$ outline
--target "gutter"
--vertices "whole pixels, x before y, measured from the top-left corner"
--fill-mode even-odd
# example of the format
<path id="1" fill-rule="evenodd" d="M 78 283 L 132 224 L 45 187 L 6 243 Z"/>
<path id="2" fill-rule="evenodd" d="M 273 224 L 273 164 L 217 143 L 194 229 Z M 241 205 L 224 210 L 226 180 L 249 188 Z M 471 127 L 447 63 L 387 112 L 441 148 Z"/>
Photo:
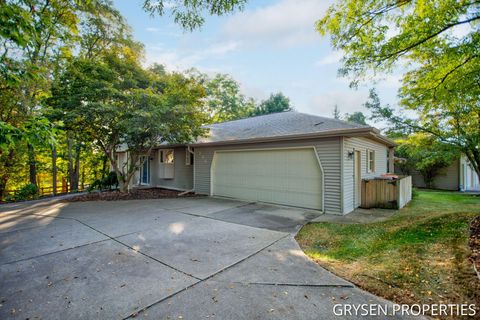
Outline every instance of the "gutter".
<path id="1" fill-rule="evenodd" d="M 189 146 L 197 147 L 221 145 L 227 145 L 249 143 L 266 142 L 277 141 L 292 140 L 311 139 L 321 137 L 321 138 L 328 137 L 337 137 L 341 135 L 346 135 L 360 133 L 368 134 L 374 132 L 374 128 L 370 127 L 366 127 L 368 128 L 343 129 L 324 131 L 326 132 L 319 132 L 304 134 L 297 134 L 277 136 L 270 137 L 250 138 L 246 139 L 226 140 L 213 142 L 197 143 L 193 143 Z"/>

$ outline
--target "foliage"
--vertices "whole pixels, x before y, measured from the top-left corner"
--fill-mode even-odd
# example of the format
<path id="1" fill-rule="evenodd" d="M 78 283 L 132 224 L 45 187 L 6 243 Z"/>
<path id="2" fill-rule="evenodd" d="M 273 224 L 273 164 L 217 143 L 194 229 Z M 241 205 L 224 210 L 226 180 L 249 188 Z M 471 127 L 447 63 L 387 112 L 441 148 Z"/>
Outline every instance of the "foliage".
<path id="1" fill-rule="evenodd" d="M 173 1 L 159 0 L 144 0 L 143 9 L 153 15 L 156 14 L 163 15 L 168 12 L 172 15 L 175 22 L 179 24 L 184 28 L 188 30 L 193 30 L 203 25 L 205 21 L 205 19 L 202 14 L 206 12 L 211 15 L 221 16 L 237 10 L 242 10 L 247 0 L 179 0 Z"/>
<path id="2" fill-rule="evenodd" d="M 370 105 L 375 119 L 386 120 L 397 126 L 431 134 L 436 140 L 456 145 L 467 157 L 477 173 L 480 177 L 480 87 L 478 83 L 480 72 L 480 34 L 479 29 L 480 13 L 480 3 L 475 1 L 440 0 L 413 1 L 357 0 L 340 1 L 330 7 L 326 14 L 317 24 L 317 28 L 322 35 L 330 34 L 332 46 L 344 53 L 343 65 L 339 74 L 353 77 L 352 87 L 368 79 L 376 79 L 380 74 L 396 72 L 399 67 L 406 69 L 399 93 L 401 107 L 416 117 L 409 118 L 403 113 L 398 113 L 391 106 L 381 106 L 374 91 Z"/>
<path id="3" fill-rule="evenodd" d="M 468 257 L 470 253 L 468 246 L 469 222 L 480 213 L 480 197 L 454 192 L 418 191 L 418 194 L 409 205 L 382 222 L 362 224 L 322 223 L 314 223 L 304 226 L 297 236 L 297 240 L 307 255 L 323 266 L 366 290 L 398 303 L 475 303 L 479 300 L 480 285 Z"/>
<path id="4" fill-rule="evenodd" d="M 332 113 L 334 119 L 340 120 L 341 116 L 339 109 L 337 104 L 336 103 L 334 109 Z"/>
<path id="5" fill-rule="evenodd" d="M 284 95 L 280 92 L 273 94 L 271 94 L 269 98 L 261 102 L 259 106 L 252 112 L 252 115 L 256 116 L 288 111 L 292 110 L 292 107 L 290 106 L 290 102 L 289 98 Z"/>
<path id="6" fill-rule="evenodd" d="M 8 197 L 7 196 L 7 201 L 20 201 L 37 199 L 39 195 L 38 192 L 39 190 L 36 184 L 25 184 L 15 195 Z"/>
<path id="7" fill-rule="evenodd" d="M 411 174 L 413 170 L 411 169 L 417 170 L 423 177 L 425 183 L 428 188 L 434 188 L 434 179 L 442 168 L 449 166 L 455 159 L 459 157 L 459 153 L 457 149 L 451 145 L 439 142 L 431 135 L 421 133 L 417 133 L 408 136 L 408 138 L 396 140 L 399 145 L 396 149 L 396 155 L 406 159 L 406 162 L 399 164 L 403 174 Z"/>
<path id="8" fill-rule="evenodd" d="M 366 121 L 366 117 L 362 112 L 358 112 L 358 111 L 351 114 L 346 114 L 345 116 L 345 120 L 349 122 L 351 122 L 362 125 L 367 125 Z"/>
<path id="9" fill-rule="evenodd" d="M 414 187 L 412 187 L 412 199 L 415 199 L 419 197 L 420 193 L 418 189 Z"/>
<path id="10" fill-rule="evenodd" d="M 228 74 L 217 74 L 211 77 L 194 69 L 187 71 L 196 81 L 204 86 L 205 90 L 205 111 L 209 116 L 209 121 L 207 122 L 214 123 L 223 122 L 245 118 L 251 115 L 255 107 L 255 102 L 252 98 L 248 98 L 241 93 L 240 84 Z"/>
<path id="11" fill-rule="evenodd" d="M 135 57 L 118 52 L 112 52 L 94 61 L 80 58 L 73 60 L 66 70 L 56 81 L 52 90 L 53 96 L 51 103 L 54 108 L 61 113 L 69 114 L 74 125 L 81 128 L 105 153 L 117 174 L 121 191 L 126 191 L 133 175 L 141 165 L 140 156 L 144 155 L 148 157 L 154 147 L 162 142 L 177 143 L 184 143 L 192 141 L 196 137 L 204 132 L 200 127 L 206 119 L 201 109 L 201 100 L 204 96 L 204 88 L 194 80 L 177 73 L 161 75 L 143 69 Z M 119 163 L 115 157 L 115 151 L 122 147 L 128 150 L 130 159 L 126 165 Z"/>
<path id="12" fill-rule="evenodd" d="M 97 27 L 110 25 L 111 20 L 107 17 L 106 12 L 113 13 L 110 2 L 101 0 L 83 1 L 70 1 L 19 0 L 0 2 L 0 118 L 2 130 L 0 162 L 0 199 L 4 194 L 5 190 L 11 179 L 17 180 L 20 168 L 25 169 L 23 165 L 24 153 L 28 153 L 30 181 L 36 182 L 39 152 L 46 147 L 53 148 L 57 140 L 51 137 L 59 136 L 55 129 L 56 124 L 49 123 L 49 118 L 45 116 L 44 102 L 50 95 L 51 82 L 55 75 L 76 52 L 83 52 L 81 46 L 92 25 L 92 17 L 97 17 Z M 98 46 L 104 42 L 94 39 Z"/>
<path id="13" fill-rule="evenodd" d="M 118 180 L 116 172 L 112 171 L 107 176 L 102 179 L 98 179 L 93 182 L 89 187 L 88 190 L 90 192 L 97 189 L 99 190 L 103 190 L 107 189 L 112 190 L 112 187 L 116 189 L 118 186 Z"/>

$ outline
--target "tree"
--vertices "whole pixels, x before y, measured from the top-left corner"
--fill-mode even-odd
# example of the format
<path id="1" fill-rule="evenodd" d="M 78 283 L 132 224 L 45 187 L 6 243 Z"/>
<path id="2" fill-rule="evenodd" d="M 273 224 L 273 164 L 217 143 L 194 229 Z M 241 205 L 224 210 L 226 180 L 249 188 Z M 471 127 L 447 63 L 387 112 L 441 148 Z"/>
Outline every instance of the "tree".
<path id="1" fill-rule="evenodd" d="M 99 12 L 105 12 L 105 8 L 111 7 L 109 2 L 100 0 L 86 1 L 69 1 L 20 0 L 16 1 L 1 1 L 0 6 L 0 100 L 0 121 L 12 126 L 19 130 L 30 130 L 18 134 L 26 138 L 32 130 L 28 125 L 39 124 L 46 120 L 44 116 L 43 102 L 50 94 L 51 82 L 56 73 L 75 52 L 80 40 L 81 26 L 89 16 L 95 15 L 99 16 Z M 1 180 L 7 183 L 13 172 L 17 173 L 20 161 L 25 156 L 21 153 L 28 153 L 29 182 L 36 184 L 37 168 L 37 148 L 43 148 L 43 144 L 34 144 L 35 140 L 21 138 L 15 140 L 16 144 L 10 145 L 8 150 L 3 150 L 0 167 L 3 167 Z M 41 125 L 39 129 L 46 130 L 46 126 Z M 53 130 L 53 125 L 47 127 Z"/>
<path id="2" fill-rule="evenodd" d="M 260 115 L 264 115 L 274 113 L 293 110 L 291 106 L 290 107 L 290 102 L 289 98 L 284 95 L 280 92 L 275 94 L 271 94 L 269 98 L 261 102 L 259 106 L 251 114 L 255 116 Z"/>
<path id="3" fill-rule="evenodd" d="M 125 55 L 121 52 L 113 52 L 95 60 L 80 58 L 74 59 L 67 69 L 56 81 L 52 89 L 53 93 L 50 103 L 56 109 L 66 114 L 91 137 L 108 158 L 118 178 L 120 190 L 125 193 L 133 176 L 142 164 L 141 157 L 148 158 L 153 148 L 162 142 L 177 143 L 187 143 L 204 132 L 201 126 L 206 120 L 201 108 L 205 89 L 194 80 L 177 73 L 160 75 L 143 69 L 136 58 L 129 55 Z M 125 163 L 118 162 L 115 153 L 120 148 L 124 148 L 128 151 L 129 161 Z"/>
<path id="4" fill-rule="evenodd" d="M 396 149 L 396 155 L 405 159 L 405 162 L 400 165 L 403 174 L 411 174 L 413 170 L 420 172 L 427 188 L 434 188 L 434 180 L 442 168 L 449 166 L 459 155 L 458 149 L 449 144 L 439 142 L 431 135 L 423 133 L 411 134 L 408 138 L 395 140 L 399 145 Z"/>
<path id="5" fill-rule="evenodd" d="M 247 0 L 178 0 L 174 1 L 160 0 L 145 0 L 143 6 L 144 10 L 154 15 L 156 14 L 163 15 L 166 13 L 170 13 L 173 17 L 174 21 L 182 26 L 184 29 L 191 30 L 198 28 L 204 24 L 205 20 L 202 14 L 207 13 L 211 15 L 221 16 L 237 10 L 242 10 Z"/>
<path id="6" fill-rule="evenodd" d="M 228 74 L 216 74 L 213 78 L 194 69 L 188 71 L 189 75 L 196 79 L 196 81 L 204 86 L 206 95 L 205 100 L 205 111 L 209 116 L 209 123 L 215 123 L 240 119 L 250 116 L 255 107 L 255 102 L 252 98 L 248 98 L 241 93 L 240 84 Z"/>
<path id="7" fill-rule="evenodd" d="M 340 120 L 341 116 L 339 109 L 337 104 L 335 104 L 334 109 L 332 114 L 334 118 L 335 119 Z"/>
<path id="8" fill-rule="evenodd" d="M 370 106 L 375 119 L 391 121 L 395 126 L 412 128 L 415 132 L 425 132 L 435 137 L 437 141 L 456 145 L 469 160 L 480 178 L 480 88 L 478 81 L 480 74 L 480 34 L 477 29 L 480 18 L 480 3 L 475 1 L 440 0 L 432 1 L 395 1 L 350 0 L 340 2 L 330 7 L 326 14 L 317 24 L 317 29 L 324 35 L 329 33 L 333 47 L 344 52 L 343 66 L 340 70 L 341 75 L 353 76 L 352 86 L 356 86 L 362 81 L 373 78 L 379 74 L 397 71 L 398 67 L 406 68 L 399 93 L 401 108 L 415 114 L 415 118 L 409 118 L 388 106 L 383 106 L 373 100 Z"/>
<path id="9" fill-rule="evenodd" d="M 351 114 L 346 113 L 345 118 L 346 121 L 356 123 L 362 125 L 367 125 L 366 121 L 366 117 L 362 112 L 358 112 L 358 111 Z"/>

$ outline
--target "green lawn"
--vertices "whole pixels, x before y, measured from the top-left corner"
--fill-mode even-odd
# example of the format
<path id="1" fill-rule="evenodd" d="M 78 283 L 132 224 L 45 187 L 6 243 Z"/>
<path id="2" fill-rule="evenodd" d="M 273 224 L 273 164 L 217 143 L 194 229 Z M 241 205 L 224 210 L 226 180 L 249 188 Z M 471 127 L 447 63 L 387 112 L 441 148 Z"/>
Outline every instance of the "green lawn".
<path id="1" fill-rule="evenodd" d="M 297 240 L 305 252 L 320 265 L 349 280 L 368 291 L 400 303 L 477 303 L 480 299 L 480 282 L 467 258 L 470 252 L 468 245 L 469 223 L 475 216 L 480 215 L 480 197 L 452 192 L 418 191 L 412 202 L 385 222 L 366 224 L 356 224 L 314 223 L 306 225 L 297 236 Z"/>

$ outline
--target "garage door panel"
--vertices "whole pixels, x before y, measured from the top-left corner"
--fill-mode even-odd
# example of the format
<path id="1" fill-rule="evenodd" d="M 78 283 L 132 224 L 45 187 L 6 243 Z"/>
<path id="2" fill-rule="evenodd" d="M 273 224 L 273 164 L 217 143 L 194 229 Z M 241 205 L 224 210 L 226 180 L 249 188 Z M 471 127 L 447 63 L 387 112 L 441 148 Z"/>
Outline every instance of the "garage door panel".
<path id="1" fill-rule="evenodd" d="M 322 172 L 313 147 L 304 149 L 286 149 L 217 152 L 212 166 L 212 195 L 224 196 L 246 200 L 267 202 L 318 209 L 322 209 Z"/>

